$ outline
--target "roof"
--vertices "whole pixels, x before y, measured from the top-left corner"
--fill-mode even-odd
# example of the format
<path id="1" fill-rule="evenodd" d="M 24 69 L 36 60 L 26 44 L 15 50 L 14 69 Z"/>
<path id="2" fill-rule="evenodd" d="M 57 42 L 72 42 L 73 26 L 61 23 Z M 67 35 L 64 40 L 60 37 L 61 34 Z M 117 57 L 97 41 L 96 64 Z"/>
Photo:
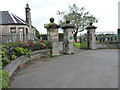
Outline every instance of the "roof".
<path id="1" fill-rule="evenodd" d="M 0 25 L 30 25 L 28 23 L 14 14 L 8 11 L 0 11 Z"/>

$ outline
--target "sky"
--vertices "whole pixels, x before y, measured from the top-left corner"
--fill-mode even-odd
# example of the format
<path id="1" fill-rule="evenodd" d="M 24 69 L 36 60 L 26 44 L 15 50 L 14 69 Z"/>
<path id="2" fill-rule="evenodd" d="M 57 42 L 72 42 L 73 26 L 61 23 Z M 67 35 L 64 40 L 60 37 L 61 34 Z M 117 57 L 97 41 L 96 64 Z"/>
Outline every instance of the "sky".
<path id="1" fill-rule="evenodd" d="M 24 20 L 25 20 L 25 9 L 26 3 L 28 3 L 31 9 L 31 11 L 32 25 L 37 28 L 40 32 L 41 33 L 45 33 L 47 32 L 45 28 L 44 29 L 44 24 L 50 23 L 49 22 L 49 18 L 54 17 L 55 19 L 55 23 L 59 24 L 58 21 L 60 18 L 57 14 L 57 10 L 62 11 L 66 11 L 68 10 L 68 6 L 73 6 L 71 5 L 76 4 L 79 8 L 84 7 L 85 7 L 87 13 L 88 10 L 90 13 L 91 14 L 97 18 L 98 18 L 98 22 L 96 25 L 95 23 L 93 24 L 97 27 L 96 32 L 108 32 L 108 31 L 112 32 L 116 32 L 118 28 L 118 4 L 119 0 L 1 0 L 0 3 L 0 11 L 11 11 L 9 12 L 13 13 L 18 16 Z"/>
<path id="2" fill-rule="evenodd" d="M 120 2 L 119 0 L 118 7 L 118 14 L 119 12 L 118 17 L 118 29 L 120 29 Z"/>

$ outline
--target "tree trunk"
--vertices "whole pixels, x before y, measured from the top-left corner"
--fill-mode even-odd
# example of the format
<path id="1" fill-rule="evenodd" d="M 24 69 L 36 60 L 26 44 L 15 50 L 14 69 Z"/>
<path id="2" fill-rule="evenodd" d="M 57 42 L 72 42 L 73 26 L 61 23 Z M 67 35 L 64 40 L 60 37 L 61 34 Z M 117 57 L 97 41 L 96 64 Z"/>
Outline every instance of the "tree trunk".
<path id="1" fill-rule="evenodd" d="M 77 42 L 77 33 L 74 34 L 74 40 L 76 44 Z"/>

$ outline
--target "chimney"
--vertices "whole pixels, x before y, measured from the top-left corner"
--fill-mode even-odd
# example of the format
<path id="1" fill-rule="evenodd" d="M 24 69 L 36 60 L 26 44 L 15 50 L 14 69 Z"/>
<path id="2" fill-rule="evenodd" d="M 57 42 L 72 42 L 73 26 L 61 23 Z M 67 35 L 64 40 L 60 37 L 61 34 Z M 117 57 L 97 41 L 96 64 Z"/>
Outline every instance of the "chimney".
<path id="1" fill-rule="evenodd" d="M 26 4 L 25 10 L 26 18 L 26 22 L 31 26 L 32 26 L 31 17 L 31 9 L 30 9 L 28 4 Z"/>

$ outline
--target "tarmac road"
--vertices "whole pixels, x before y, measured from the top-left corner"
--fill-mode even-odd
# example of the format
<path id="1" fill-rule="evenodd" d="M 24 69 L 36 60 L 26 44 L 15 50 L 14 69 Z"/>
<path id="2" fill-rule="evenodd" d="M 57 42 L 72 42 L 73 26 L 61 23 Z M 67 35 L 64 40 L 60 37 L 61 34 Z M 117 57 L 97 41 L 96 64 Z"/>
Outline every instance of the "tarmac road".
<path id="1" fill-rule="evenodd" d="M 11 82 L 11 88 L 118 88 L 118 49 L 100 49 L 98 50 L 77 50 L 75 54 L 69 55 L 64 55 L 48 59 L 47 61 L 33 61 L 32 64 L 22 70 L 19 71 L 15 77 L 15 80 Z"/>

